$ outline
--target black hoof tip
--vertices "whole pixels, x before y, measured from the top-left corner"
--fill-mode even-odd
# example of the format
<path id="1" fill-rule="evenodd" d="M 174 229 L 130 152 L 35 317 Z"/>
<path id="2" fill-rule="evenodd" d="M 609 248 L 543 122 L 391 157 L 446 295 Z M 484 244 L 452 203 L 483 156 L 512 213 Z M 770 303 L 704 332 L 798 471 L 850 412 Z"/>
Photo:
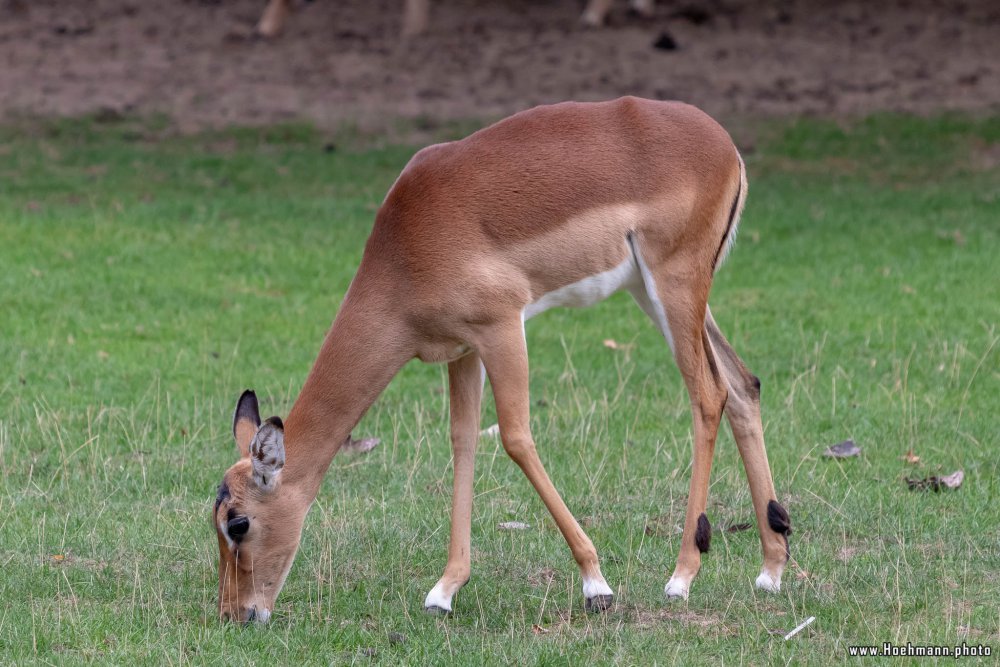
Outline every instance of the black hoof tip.
<path id="1" fill-rule="evenodd" d="M 592 613 L 603 612 L 609 609 L 613 605 L 614 599 L 614 594 L 606 594 L 604 595 L 597 595 L 591 598 L 587 598 L 585 601 L 585 610 Z"/>
<path id="2" fill-rule="evenodd" d="M 452 611 L 435 605 L 431 605 L 424 608 L 427 613 L 431 615 L 438 616 L 450 616 L 452 613 Z"/>

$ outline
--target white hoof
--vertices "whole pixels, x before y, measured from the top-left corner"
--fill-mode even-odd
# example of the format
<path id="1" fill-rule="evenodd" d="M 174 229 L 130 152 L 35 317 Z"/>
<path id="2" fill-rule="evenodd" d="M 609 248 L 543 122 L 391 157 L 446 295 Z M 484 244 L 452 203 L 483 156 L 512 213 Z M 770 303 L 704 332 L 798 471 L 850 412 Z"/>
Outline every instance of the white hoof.
<path id="1" fill-rule="evenodd" d="M 676 577 L 671 577 L 665 587 L 665 594 L 668 599 L 688 599 L 689 595 L 689 583 L 682 580 Z"/>
<path id="2" fill-rule="evenodd" d="M 452 612 L 452 597 L 447 595 L 441 582 L 439 582 L 427 595 L 425 599 L 424 606 L 426 610 L 431 611 L 450 613 Z"/>
<path id="3" fill-rule="evenodd" d="M 757 588 L 772 593 L 776 593 L 780 592 L 781 580 L 780 575 L 776 578 L 767 572 L 763 570 L 757 578 L 755 583 Z"/>
<path id="4" fill-rule="evenodd" d="M 613 591 L 607 583 L 602 579 L 589 579 L 585 578 L 583 581 L 583 593 L 585 598 L 590 599 L 599 596 L 613 596 Z"/>

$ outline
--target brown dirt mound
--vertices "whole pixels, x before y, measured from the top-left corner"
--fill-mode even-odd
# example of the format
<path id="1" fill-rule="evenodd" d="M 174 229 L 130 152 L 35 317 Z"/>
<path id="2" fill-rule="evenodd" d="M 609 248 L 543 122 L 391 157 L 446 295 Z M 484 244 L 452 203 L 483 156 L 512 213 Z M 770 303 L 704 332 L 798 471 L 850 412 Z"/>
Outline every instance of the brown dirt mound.
<path id="1" fill-rule="evenodd" d="M 329 128 L 348 121 L 370 126 L 399 117 L 446 119 L 499 116 L 540 103 L 569 99 L 598 100 L 626 94 L 687 100 L 716 115 L 814 113 L 840 115 L 892 109 L 925 113 L 947 109 L 1000 110 L 1000 3 L 920 0 L 836 3 L 810 0 L 764 3 L 730 0 L 660 1 L 652 21 L 627 17 L 624 3 L 614 7 L 608 29 L 587 30 L 577 26 L 581 3 L 562 0 L 433 0 L 430 31 L 407 42 L 399 39 L 400 0 L 322 0 L 298 6 L 281 38 L 266 42 L 250 36 L 264 3 L 252 0 L 92 0 L 0 0 L 0 115 L 75 115 L 100 111 L 145 114 L 166 113 L 184 130 L 228 124 L 254 124 L 305 118 Z M 666 31 L 677 45 L 676 51 L 653 48 Z"/>

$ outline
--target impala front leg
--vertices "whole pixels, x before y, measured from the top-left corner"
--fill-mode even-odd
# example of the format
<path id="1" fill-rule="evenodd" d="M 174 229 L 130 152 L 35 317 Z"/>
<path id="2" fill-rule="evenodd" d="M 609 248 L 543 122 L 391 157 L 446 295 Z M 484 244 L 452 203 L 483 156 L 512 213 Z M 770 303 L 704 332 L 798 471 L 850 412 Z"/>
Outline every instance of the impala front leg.
<path id="1" fill-rule="evenodd" d="M 490 380 L 495 400 L 501 439 L 506 452 L 521 469 L 534 487 L 548 509 L 569 546 L 581 572 L 586 610 L 591 611 L 602 611 L 612 606 L 614 595 L 601 573 L 597 552 L 593 544 L 570 512 L 549 478 L 538 455 L 529 427 L 529 388 L 528 361 L 522 322 L 519 316 L 503 325 L 498 325 L 480 349 L 486 371 Z"/>
<path id="2" fill-rule="evenodd" d="M 438 613 L 451 613 L 453 596 L 469 579 L 471 572 L 471 514 L 473 497 L 474 461 L 480 422 L 480 412 L 484 378 L 482 365 L 477 354 L 469 354 L 449 364 L 450 411 L 454 474 L 451 532 L 448 560 L 443 576 L 428 594 L 424 604 L 426 611 Z"/>

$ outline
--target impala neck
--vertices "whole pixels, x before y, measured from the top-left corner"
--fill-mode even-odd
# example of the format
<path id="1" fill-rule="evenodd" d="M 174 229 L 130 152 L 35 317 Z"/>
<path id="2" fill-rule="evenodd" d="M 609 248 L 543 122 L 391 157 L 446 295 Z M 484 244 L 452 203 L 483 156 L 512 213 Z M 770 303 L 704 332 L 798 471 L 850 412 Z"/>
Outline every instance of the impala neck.
<path id="1" fill-rule="evenodd" d="M 346 297 L 304 385 L 285 422 L 286 465 L 283 472 L 284 484 L 297 484 L 310 500 L 315 498 L 323 478 L 334 456 L 365 413 L 400 369 L 413 355 L 406 329 L 387 298 L 380 298 L 376 291 L 366 288 L 356 279 Z"/>

